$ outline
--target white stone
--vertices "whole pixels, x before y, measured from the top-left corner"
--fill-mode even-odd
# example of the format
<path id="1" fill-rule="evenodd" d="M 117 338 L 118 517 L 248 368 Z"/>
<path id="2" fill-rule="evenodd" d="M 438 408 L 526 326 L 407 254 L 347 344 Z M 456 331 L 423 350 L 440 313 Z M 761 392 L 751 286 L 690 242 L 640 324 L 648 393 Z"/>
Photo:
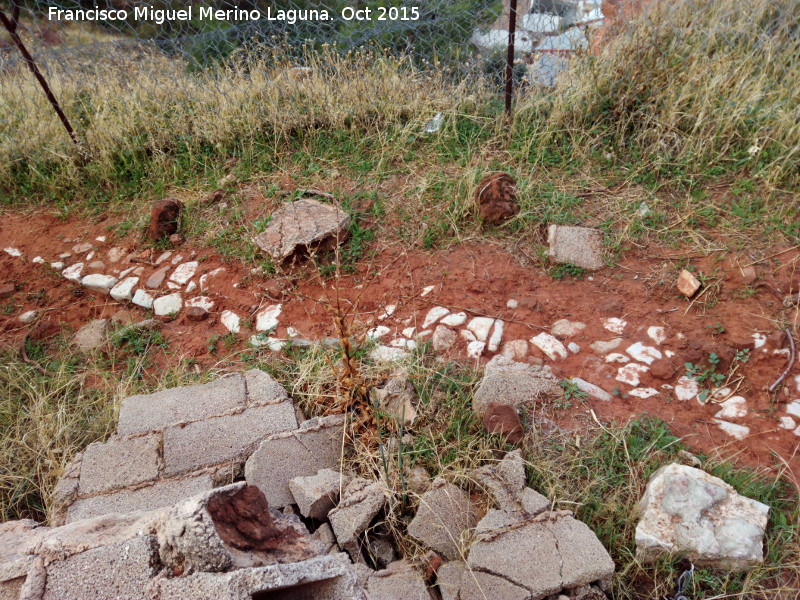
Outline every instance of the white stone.
<path id="1" fill-rule="evenodd" d="M 525 340 L 520 339 L 507 342 L 503 345 L 502 355 L 508 359 L 514 361 L 521 361 L 527 356 L 528 350 L 528 342 Z"/>
<path id="2" fill-rule="evenodd" d="M 193 280 L 194 281 L 190 281 L 185 290 L 187 294 L 194 292 L 197 288 L 197 283 Z"/>
<path id="3" fill-rule="evenodd" d="M 137 267 L 134 266 L 124 270 L 119 273 L 119 279 L 123 279 L 135 270 Z"/>
<path id="4" fill-rule="evenodd" d="M 95 253 L 92 249 L 86 256 L 86 260 L 92 260 L 95 255 Z"/>
<path id="5" fill-rule="evenodd" d="M 665 328 L 660 326 L 650 326 L 647 330 L 647 335 L 658 345 L 664 342 L 666 338 Z"/>
<path id="6" fill-rule="evenodd" d="M 12 257 L 19 257 L 21 256 L 21 252 L 19 249 L 12 247 L 7 247 L 3 250 Z"/>
<path id="7" fill-rule="evenodd" d="M 468 357 L 478 359 L 482 354 L 486 345 L 485 342 L 479 341 L 473 341 L 468 343 L 467 348 L 467 353 Z"/>
<path id="8" fill-rule="evenodd" d="M 240 329 L 241 321 L 240 317 L 234 312 L 229 310 L 226 310 L 222 312 L 220 319 L 221 323 L 227 328 L 229 332 L 235 333 L 239 333 Z"/>
<path id="9" fill-rule="evenodd" d="M 134 276 L 123 279 L 120 281 L 111 289 L 110 294 L 112 298 L 118 301 L 130 301 L 133 296 L 133 291 L 139 280 L 139 277 Z"/>
<path id="10" fill-rule="evenodd" d="M 286 330 L 287 335 L 291 338 L 296 338 L 300 337 L 300 331 L 297 329 L 293 327 L 289 326 Z"/>
<path id="11" fill-rule="evenodd" d="M 598 355 L 606 355 L 616 349 L 620 346 L 623 340 L 622 338 L 615 338 L 608 341 L 597 341 L 589 345 L 590 350 Z"/>
<path id="12" fill-rule="evenodd" d="M 37 256 L 32 259 L 32 263 L 37 264 L 42 264 L 45 262 L 43 258 L 41 256 Z"/>
<path id="13" fill-rule="evenodd" d="M 97 238 L 96 236 L 96 241 L 101 242 L 101 243 L 106 241 L 106 236 L 98 236 Z"/>
<path id="14" fill-rule="evenodd" d="M 156 316 L 164 316 L 177 314 L 181 309 L 183 305 L 182 297 L 180 293 L 172 293 L 155 299 L 153 303 L 153 309 Z"/>
<path id="15" fill-rule="evenodd" d="M 793 418 L 789 416 L 780 417 L 780 427 L 784 429 L 791 430 L 795 429 L 796 424 Z"/>
<path id="16" fill-rule="evenodd" d="M 173 265 L 177 265 L 178 263 L 182 262 L 184 258 L 182 255 L 178 254 L 172 258 L 171 264 Z"/>
<path id="17" fill-rule="evenodd" d="M 766 334 L 758 333 L 753 333 L 752 337 L 754 341 L 754 349 L 758 349 L 765 345 L 767 338 Z"/>
<path id="18" fill-rule="evenodd" d="M 745 438 L 749 435 L 750 431 L 749 427 L 718 419 L 714 419 L 714 421 L 725 433 L 738 440 L 741 440 Z"/>
<path id="19" fill-rule="evenodd" d="M 688 401 L 697 396 L 699 392 L 699 386 L 697 381 L 687 376 L 683 376 L 676 381 L 674 391 L 676 399 L 680 401 Z"/>
<path id="20" fill-rule="evenodd" d="M 256 331 L 261 332 L 265 331 L 270 332 L 274 330 L 278 327 L 278 319 L 282 311 L 282 304 L 277 304 L 266 307 L 258 312 L 256 316 Z"/>
<path id="21" fill-rule="evenodd" d="M 390 327 L 382 326 L 382 325 L 371 329 L 366 334 L 368 339 L 374 340 L 378 340 L 392 332 L 391 331 Z"/>
<path id="22" fill-rule="evenodd" d="M 574 383 L 578 388 L 592 398 L 603 401 L 612 401 L 613 397 L 612 395 L 596 385 L 576 377 L 573 377 L 569 380 Z"/>
<path id="23" fill-rule="evenodd" d="M 651 365 L 656 360 L 662 358 L 662 353 L 654 347 L 646 346 L 640 342 L 636 342 L 627 348 L 626 352 L 635 360 Z"/>
<path id="24" fill-rule="evenodd" d="M 416 329 L 415 327 L 407 327 L 402 330 L 402 335 L 406 337 L 407 338 L 413 338 L 415 333 Z"/>
<path id="25" fill-rule="evenodd" d="M 198 307 L 202 308 L 208 312 L 211 312 L 215 304 L 211 298 L 204 296 L 200 296 L 193 298 L 186 301 L 186 307 Z"/>
<path id="26" fill-rule="evenodd" d="M 259 348 L 262 347 L 267 347 L 271 350 L 276 352 L 281 350 L 288 344 L 287 340 L 267 336 L 263 333 L 252 335 L 249 340 L 249 344 L 253 347 Z"/>
<path id="27" fill-rule="evenodd" d="M 36 319 L 38 315 L 38 311 L 34 310 L 31 310 L 24 313 L 19 316 L 19 321 L 24 324 L 27 324 L 32 322 Z"/>
<path id="28" fill-rule="evenodd" d="M 800 437 L 800 426 L 793 431 L 793 434 L 799 437 Z"/>
<path id="29" fill-rule="evenodd" d="M 415 350 L 418 346 L 416 341 L 403 338 L 397 338 L 390 343 L 390 346 L 398 348 L 402 348 L 411 351 Z"/>
<path id="30" fill-rule="evenodd" d="M 467 325 L 467 329 L 473 333 L 478 341 L 486 341 L 489 335 L 489 333 L 494 322 L 494 319 L 487 317 L 474 317 Z"/>
<path id="31" fill-rule="evenodd" d="M 64 259 L 69 258 L 73 255 L 72 254 L 71 252 L 66 252 L 59 255 L 59 258 Z"/>
<path id="32" fill-rule="evenodd" d="M 513 299 L 509 299 L 505 305 L 509 308 L 514 309 L 518 308 L 519 304 L 517 300 Z"/>
<path id="33" fill-rule="evenodd" d="M 62 271 L 62 275 L 68 280 L 76 282 L 80 282 L 84 265 L 82 262 L 80 262 L 75 264 L 68 267 Z"/>
<path id="34" fill-rule="evenodd" d="M 191 261 L 182 264 L 175 268 L 175 269 L 168 279 L 182 285 L 186 284 L 196 273 L 199 263 L 196 261 Z"/>
<path id="35" fill-rule="evenodd" d="M 460 331 L 460 336 L 468 342 L 472 342 L 477 341 L 477 340 L 476 336 L 470 331 L 465 329 Z"/>
<path id="36" fill-rule="evenodd" d="M 182 286 L 172 281 L 167 281 L 166 284 L 168 289 L 173 290 L 179 290 Z"/>
<path id="37" fill-rule="evenodd" d="M 547 356 L 552 360 L 559 358 L 565 359 L 568 355 L 567 351 L 563 344 L 557 339 L 551 335 L 543 332 L 529 340 L 531 344 L 532 344 L 538 348 Z"/>
<path id="38" fill-rule="evenodd" d="M 581 348 L 581 346 L 574 342 L 569 342 L 567 345 L 568 350 L 574 354 L 576 354 L 580 352 Z"/>
<path id="39" fill-rule="evenodd" d="M 638 386 L 640 383 L 640 376 L 649 371 L 649 367 L 636 363 L 630 363 L 618 369 L 618 373 L 615 379 L 623 383 L 633 386 Z"/>
<path id="40" fill-rule="evenodd" d="M 111 263 L 120 261 L 125 255 L 127 251 L 123 248 L 117 247 L 113 247 L 107 252 L 108 259 Z"/>
<path id="41" fill-rule="evenodd" d="M 489 340 L 487 347 L 490 352 L 496 352 L 499 348 L 502 341 L 504 330 L 504 322 L 498 318 L 495 322 L 493 331 Z"/>
<path id="42" fill-rule="evenodd" d="M 429 294 L 436 287 L 433 285 L 424 288 L 420 294 L 421 298 Z"/>
<path id="43" fill-rule="evenodd" d="M 626 363 L 630 361 L 628 357 L 622 354 L 618 353 L 609 353 L 605 358 L 605 362 L 612 363 Z"/>
<path id="44" fill-rule="evenodd" d="M 402 349 L 380 345 L 372 350 L 369 355 L 371 359 L 377 362 L 393 362 L 407 357 L 408 353 Z"/>
<path id="45" fill-rule="evenodd" d="M 797 391 L 800 392 L 800 375 L 796 375 L 794 378 Z"/>
<path id="46" fill-rule="evenodd" d="M 551 334 L 556 337 L 562 339 L 576 336 L 583 332 L 586 328 L 586 324 L 581 322 L 573 322 L 566 319 L 561 319 L 552 324 L 550 331 Z"/>
<path id="47" fill-rule="evenodd" d="M 165 251 L 156 259 L 155 264 L 158 265 L 167 260 L 172 256 L 172 251 Z"/>
<path id="48" fill-rule="evenodd" d="M 397 307 L 395 306 L 397 305 L 387 305 L 384 310 L 382 314 L 378 317 L 379 320 L 383 320 L 387 318 L 392 316 L 395 312 Z"/>
<path id="49" fill-rule="evenodd" d="M 670 350 L 665 350 L 665 356 L 669 358 L 676 356 L 676 354 L 674 351 Z"/>
<path id="50" fill-rule="evenodd" d="M 644 399 L 657 395 L 659 393 L 656 389 L 652 388 L 635 388 L 627 393 L 632 396 Z"/>
<path id="51" fill-rule="evenodd" d="M 800 399 L 796 399 L 798 400 L 794 400 L 786 405 L 786 412 L 791 415 L 798 417 L 800 417 Z"/>
<path id="52" fill-rule="evenodd" d="M 743 569 L 755 566 L 763 560 L 763 536 L 768 520 L 769 507 L 752 499 L 739 495 L 734 488 L 722 480 L 696 468 L 674 463 L 660 468 L 651 478 L 637 509 L 641 517 L 635 531 L 636 557 L 642 564 L 648 564 L 668 555 L 682 555 L 688 557 L 699 567 L 723 568 L 727 571 Z"/>
<path id="53" fill-rule="evenodd" d="M 733 396 L 718 405 L 722 408 L 715 415 L 716 418 L 721 419 L 734 419 L 741 418 L 747 415 L 748 411 L 747 407 L 746 398 L 739 396 Z"/>
<path id="54" fill-rule="evenodd" d="M 624 332 L 627 322 L 619 318 L 613 317 L 604 320 L 603 325 L 605 329 L 620 336 Z"/>
<path id="55" fill-rule="evenodd" d="M 426 316 L 422 325 L 422 329 L 425 329 L 437 322 L 440 319 L 450 313 L 450 310 L 444 307 L 439 306 L 435 306 L 429 310 Z"/>
<path id="56" fill-rule="evenodd" d="M 446 316 L 440 321 L 444 325 L 452 327 L 457 327 L 464 324 L 468 318 L 465 312 L 461 312 L 457 313 L 453 313 Z"/>
<path id="57" fill-rule="evenodd" d="M 60 271 L 64 269 L 65 265 L 66 264 L 60 261 L 56 261 L 49 264 L 54 269 L 58 271 Z"/>
<path id="58" fill-rule="evenodd" d="M 142 288 L 136 290 L 131 301 L 134 304 L 146 309 L 152 309 L 154 302 L 154 297 L 149 293 Z"/>
<path id="59" fill-rule="evenodd" d="M 109 275 L 95 273 L 84 276 L 81 281 L 81 284 L 86 287 L 103 293 L 108 293 L 117 283 L 117 278 Z"/>

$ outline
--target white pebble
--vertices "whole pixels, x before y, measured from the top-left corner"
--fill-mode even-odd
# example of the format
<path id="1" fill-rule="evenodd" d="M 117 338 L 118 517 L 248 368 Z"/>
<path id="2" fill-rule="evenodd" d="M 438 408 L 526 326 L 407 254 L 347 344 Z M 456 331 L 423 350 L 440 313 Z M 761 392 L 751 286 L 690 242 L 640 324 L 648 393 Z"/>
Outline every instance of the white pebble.
<path id="1" fill-rule="evenodd" d="M 441 323 L 448 326 L 453 327 L 457 327 L 463 325 L 467 319 L 467 315 L 463 312 L 456 313 L 450 314 L 441 319 Z"/>
<path id="2" fill-rule="evenodd" d="M 658 345 L 664 342 L 666 338 L 665 328 L 660 326 L 652 326 L 647 329 L 647 335 Z"/>
<path id="3" fill-rule="evenodd" d="M 636 388 L 628 392 L 629 395 L 643 399 L 658 395 L 659 392 L 653 388 Z"/>
<path id="4" fill-rule="evenodd" d="M 721 419 L 734 419 L 741 418 L 747 415 L 748 412 L 745 398 L 740 396 L 733 396 L 718 405 L 722 408 L 714 416 Z"/>
<path id="5" fill-rule="evenodd" d="M 625 327 L 627 326 L 627 322 L 619 318 L 613 317 L 604 320 L 603 324 L 604 328 L 613 333 L 620 335 L 624 332 Z"/>
<path id="6" fill-rule="evenodd" d="M 422 325 L 422 329 L 425 329 L 437 322 L 440 319 L 450 313 L 449 309 L 440 306 L 436 306 L 429 310 Z"/>
<path id="7" fill-rule="evenodd" d="M 627 348 L 626 352 L 635 360 L 651 365 L 656 359 L 662 359 L 662 353 L 654 347 L 646 346 L 640 342 L 636 342 Z"/>
<path id="8" fill-rule="evenodd" d="M 509 308 L 514 309 L 518 308 L 519 304 L 517 300 L 513 299 L 509 299 L 507 302 L 506 306 Z"/>
<path id="9" fill-rule="evenodd" d="M 636 363 L 630 363 L 618 369 L 618 373 L 615 379 L 623 383 L 633 386 L 638 386 L 640 382 L 640 376 L 649 371 L 649 367 Z"/>
<path id="10" fill-rule="evenodd" d="M 487 317 L 474 317 L 467 326 L 467 329 L 473 332 L 477 340 L 482 341 L 486 341 L 489 335 L 489 333 L 494 322 L 494 319 Z"/>
<path id="11" fill-rule="evenodd" d="M 468 357 L 477 359 L 481 356 L 486 345 L 484 341 L 473 341 L 468 343 L 467 348 L 467 353 Z"/>
<path id="12" fill-rule="evenodd" d="M 748 436 L 750 431 L 748 427 L 732 423 L 718 419 L 714 419 L 714 422 L 727 434 L 736 439 L 741 440 Z"/>
<path id="13" fill-rule="evenodd" d="M 556 360 L 557 357 L 564 359 L 568 356 L 567 350 L 559 340 L 549 334 L 543 332 L 529 340 L 531 344 L 535 345 L 537 347 L 552 360 Z"/>
<path id="14" fill-rule="evenodd" d="M 220 319 L 221 323 L 227 328 L 229 332 L 235 333 L 239 333 L 240 329 L 241 321 L 240 317 L 234 312 L 229 310 L 226 310 L 222 312 Z"/>
<path id="15" fill-rule="evenodd" d="M 618 363 L 626 363 L 630 361 L 628 357 L 622 354 L 618 353 L 611 353 L 605 356 L 605 361 L 611 363 L 615 362 Z"/>

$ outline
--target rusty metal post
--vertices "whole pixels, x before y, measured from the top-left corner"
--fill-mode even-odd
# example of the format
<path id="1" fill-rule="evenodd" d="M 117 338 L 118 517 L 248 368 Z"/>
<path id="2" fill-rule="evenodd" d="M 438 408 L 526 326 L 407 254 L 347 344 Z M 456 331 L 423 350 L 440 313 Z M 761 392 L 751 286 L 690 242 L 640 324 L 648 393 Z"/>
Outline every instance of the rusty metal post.
<path id="1" fill-rule="evenodd" d="M 510 0 L 509 6 L 508 49 L 506 71 L 505 104 L 506 115 L 510 117 L 513 92 L 513 74 L 515 35 L 517 15 L 517 0 Z"/>
<path id="2" fill-rule="evenodd" d="M 59 104 L 48 83 L 40 71 L 32 56 L 27 49 L 18 34 L 17 30 L 20 8 L 16 2 L 13 2 L 12 14 L 10 18 L 0 9 L 0 21 L 11 36 L 14 43 L 22 55 L 31 72 L 42 88 L 46 96 L 62 123 L 65 129 L 77 147 L 82 157 L 84 156 L 82 148 L 77 135 Z"/>

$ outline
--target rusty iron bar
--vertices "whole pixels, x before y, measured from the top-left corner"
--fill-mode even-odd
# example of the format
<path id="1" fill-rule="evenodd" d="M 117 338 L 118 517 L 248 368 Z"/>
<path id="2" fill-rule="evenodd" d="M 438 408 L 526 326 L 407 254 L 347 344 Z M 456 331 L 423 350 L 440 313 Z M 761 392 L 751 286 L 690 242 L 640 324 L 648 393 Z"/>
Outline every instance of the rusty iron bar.
<path id="1" fill-rule="evenodd" d="M 48 100 L 55 111 L 67 132 L 75 144 L 82 158 L 84 154 L 79 139 L 76 133 L 62 109 L 50 87 L 47 81 L 39 69 L 32 56 L 17 33 L 18 22 L 20 10 L 18 3 L 14 1 L 13 4 L 12 13 L 10 18 L 5 14 L 3 10 L 0 10 L 0 21 L 9 33 L 14 43 L 22 55 L 25 62 L 43 90 Z"/>
<path id="2" fill-rule="evenodd" d="M 515 37 L 517 14 L 517 0 L 510 0 L 509 6 L 508 49 L 506 70 L 505 95 L 505 111 L 508 117 L 511 113 L 511 109 L 513 93 L 513 65 L 514 59 Z"/>

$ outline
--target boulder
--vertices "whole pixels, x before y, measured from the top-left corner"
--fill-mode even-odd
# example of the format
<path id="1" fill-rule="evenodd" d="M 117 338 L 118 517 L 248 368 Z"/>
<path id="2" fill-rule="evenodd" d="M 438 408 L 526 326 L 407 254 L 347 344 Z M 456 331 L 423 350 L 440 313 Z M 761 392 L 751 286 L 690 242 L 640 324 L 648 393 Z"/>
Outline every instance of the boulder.
<path id="1" fill-rule="evenodd" d="M 184 207 L 183 203 L 179 200 L 172 198 L 165 198 L 154 203 L 151 208 L 151 214 L 148 235 L 152 241 L 156 241 L 166 236 L 170 236 L 176 233 L 178 229 L 181 215 Z"/>
<path id="2" fill-rule="evenodd" d="M 310 199 L 304 198 L 299 200 L 286 204 L 273 213 L 272 218 L 265 231 L 253 239 L 261 250 L 265 252 L 278 262 L 283 262 L 300 253 L 307 253 L 317 249 L 332 249 L 347 239 L 350 218 L 348 214 L 336 206 Z"/>
<path id="3" fill-rule="evenodd" d="M 752 499 L 739 495 L 733 487 L 700 469 L 674 463 L 665 466 L 654 473 L 639 504 L 640 519 L 635 534 L 637 560 L 650 564 L 665 555 L 677 554 L 689 558 L 696 565 L 738 570 L 754 567 L 763 561 L 762 541 L 768 518 L 769 507 Z"/>
<path id="4" fill-rule="evenodd" d="M 516 180 L 506 173 L 498 172 L 489 175 L 480 181 L 475 192 L 475 197 L 481 218 L 486 224 L 498 225 L 518 214 L 520 210 L 517 199 Z"/>

